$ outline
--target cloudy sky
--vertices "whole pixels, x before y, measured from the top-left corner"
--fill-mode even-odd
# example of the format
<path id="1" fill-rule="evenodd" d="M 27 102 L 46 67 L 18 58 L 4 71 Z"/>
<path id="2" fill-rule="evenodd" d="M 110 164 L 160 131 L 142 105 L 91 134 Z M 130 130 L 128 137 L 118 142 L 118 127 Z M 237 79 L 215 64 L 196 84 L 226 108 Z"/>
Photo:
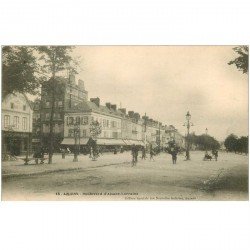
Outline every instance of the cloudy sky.
<path id="1" fill-rule="evenodd" d="M 248 76 L 241 73 L 233 66 L 226 64 L 236 56 L 231 46 L 80 46 L 75 49 L 75 55 L 81 56 L 82 71 L 77 77 L 84 80 L 86 89 L 89 93 L 89 97 L 100 97 L 101 103 L 110 102 L 127 109 L 138 112 L 142 115 L 146 112 L 149 117 L 169 125 L 174 125 L 181 133 L 185 134 L 185 127 L 183 127 L 186 111 L 190 111 L 194 125 L 190 130 L 202 135 L 208 127 L 208 133 L 221 141 L 230 133 L 234 133 L 239 136 L 248 134 Z"/>

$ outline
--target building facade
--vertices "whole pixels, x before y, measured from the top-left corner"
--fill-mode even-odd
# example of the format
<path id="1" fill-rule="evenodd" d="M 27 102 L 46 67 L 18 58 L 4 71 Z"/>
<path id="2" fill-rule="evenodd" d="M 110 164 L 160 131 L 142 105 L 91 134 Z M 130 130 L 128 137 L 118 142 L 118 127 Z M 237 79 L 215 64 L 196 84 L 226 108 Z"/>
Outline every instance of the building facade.
<path id="1" fill-rule="evenodd" d="M 9 94 L 3 98 L 2 103 L 2 141 L 3 155 L 15 155 L 17 156 L 26 153 L 30 150 L 31 141 L 32 137 L 32 120 L 33 112 L 31 104 L 25 95 L 20 93 L 15 93 L 13 94 Z"/>
<path id="2" fill-rule="evenodd" d="M 40 142 L 44 147 L 48 147 L 48 143 L 50 142 L 50 125 L 52 105 L 52 98 L 54 95 L 54 111 L 53 122 L 54 142 L 55 150 L 58 151 L 61 143 L 64 137 L 64 124 L 65 112 L 72 109 L 84 101 L 88 100 L 88 93 L 85 89 L 83 80 L 79 80 L 77 85 L 74 75 L 70 75 L 68 78 L 62 77 L 56 77 L 54 84 L 49 80 L 42 85 L 41 92 L 41 100 L 39 105 L 39 109 L 36 109 L 35 114 L 35 119 L 33 124 L 36 129 L 33 140 L 33 144 Z"/>

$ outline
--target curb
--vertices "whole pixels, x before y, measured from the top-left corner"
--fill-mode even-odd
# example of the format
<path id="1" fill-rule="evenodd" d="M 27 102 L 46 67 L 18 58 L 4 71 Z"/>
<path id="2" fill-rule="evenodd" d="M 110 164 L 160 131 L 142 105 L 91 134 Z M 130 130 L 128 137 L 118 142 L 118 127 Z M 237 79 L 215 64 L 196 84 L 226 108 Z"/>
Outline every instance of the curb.
<path id="1" fill-rule="evenodd" d="M 2 174 L 2 179 L 8 179 L 18 177 L 24 177 L 40 175 L 44 175 L 54 173 L 64 172 L 79 171 L 79 172 L 90 169 L 104 167 L 116 165 L 127 164 L 131 162 L 125 161 L 127 162 L 114 163 L 101 165 L 90 167 L 83 168 L 81 167 L 75 168 L 59 169 L 51 170 L 47 170 L 39 172 L 27 173 L 18 173 Z"/>

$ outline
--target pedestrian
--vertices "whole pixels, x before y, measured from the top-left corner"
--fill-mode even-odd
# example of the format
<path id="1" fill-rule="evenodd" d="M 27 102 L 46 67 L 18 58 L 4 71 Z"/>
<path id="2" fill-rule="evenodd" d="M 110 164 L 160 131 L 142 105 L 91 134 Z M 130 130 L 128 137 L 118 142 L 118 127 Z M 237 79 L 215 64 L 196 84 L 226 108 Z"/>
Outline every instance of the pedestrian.
<path id="1" fill-rule="evenodd" d="M 171 148 L 170 153 L 172 157 L 172 160 L 173 164 L 176 164 L 177 158 L 177 152 L 178 154 L 177 148 Z"/>
<path id="2" fill-rule="evenodd" d="M 138 155 L 139 149 L 137 145 L 135 147 L 135 160 L 136 164 L 138 160 Z"/>
<path id="3" fill-rule="evenodd" d="M 132 166 L 136 165 L 136 147 L 134 143 L 131 147 L 132 162 Z"/>
<path id="4" fill-rule="evenodd" d="M 153 160 L 154 162 L 154 151 L 152 147 L 150 149 L 150 161 Z"/>
<path id="5" fill-rule="evenodd" d="M 39 157 L 41 157 L 40 164 L 44 164 L 44 159 L 45 161 L 44 157 L 45 151 L 44 147 L 41 147 L 41 151 L 40 152 L 41 156 Z"/>
<path id="6" fill-rule="evenodd" d="M 142 148 L 142 157 L 141 158 L 145 160 L 146 158 L 146 150 L 144 146 Z"/>
<path id="7" fill-rule="evenodd" d="M 37 147 L 33 155 L 33 158 L 35 158 L 35 163 L 38 164 L 38 162 L 41 157 L 41 151 L 40 147 Z"/>
<path id="8" fill-rule="evenodd" d="M 212 153 L 214 155 L 216 162 L 218 158 L 218 150 L 213 150 Z"/>
<path id="9" fill-rule="evenodd" d="M 63 147 L 61 150 L 62 154 L 62 159 L 65 159 L 66 151 Z"/>

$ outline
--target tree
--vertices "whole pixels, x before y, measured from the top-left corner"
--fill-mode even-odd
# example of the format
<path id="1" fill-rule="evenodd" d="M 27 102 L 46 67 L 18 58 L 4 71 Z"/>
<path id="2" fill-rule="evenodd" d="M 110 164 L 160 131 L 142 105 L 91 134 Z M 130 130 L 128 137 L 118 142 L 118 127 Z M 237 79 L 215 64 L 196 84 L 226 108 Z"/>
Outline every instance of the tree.
<path id="1" fill-rule="evenodd" d="M 57 77 L 57 73 L 67 69 L 71 71 L 76 73 L 76 63 L 72 57 L 71 54 L 73 47 L 69 46 L 39 46 L 36 48 L 41 57 L 38 59 L 41 61 L 41 65 L 40 69 L 42 74 L 48 75 L 49 79 L 46 83 L 47 85 L 49 82 L 50 94 L 50 101 L 51 105 L 49 127 L 50 127 L 49 134 L 50 141 L 49 148 L 49 164 L 51 164 L 53 155 L 54 147 L 54 135 L 53 131 L 54 123 L 55 97 L 57 93 L 56 92 Z"/>
<path id="2" fill-rule="evenodd" d="M 237 146 L 237 150 L 238 152 L 247 154 L 248 152 L 248 136 L 246 137 L 247 136 L 243 136 L 239 138 L 238 141 Z"/>
<path id="3" fill-rule="evenodd" d="M 238 139 L 236 135 L 232 134 L 228 136 L 225 140 L 224 144 L 226 148 L 229 152 L 233 152 L 232 151 L 236 153 L 237 151 L 237 147 L 238 147 L 237 145 L 238 141 L 237 142 Z"/>
<path id="4" fill-rule="evenodd" d="M 239 56 L 233 60 L 231 60 L 228 64 L 230 65 L 235 64 L 238 70 L 243 72 L 244 75 L 244 73 L 248 74 L 248 46 L 238 46 L 232 49 L 239 54 Z"/>
<path id="5" fill-rule="evenodd" d="M 202 135 L 196 135 L 193 133 L 189 135 L 189 139 L 191 144 L 195 145 L 199 150 L 208 150 L 219 149 L 220 147 L 220 143 L 213 137 L 209 135 L 204 134 Z"/>
<path id="6" fill-rule="evenodd" d="M 101 135 L 102 129 L 102 128 L 98 121 L 92 121 L 92 123 L 90 125 L 90 133 L 92 138 L 97 138 L 100 133 Z"/>
<path id="7" fill-rule="evenodd" d="M 40 84 L 39 78 L 36 74 L 38 69 L 38 65 L 36 59 L 34 55 L 34 47 L 22 46 L 4 46 L 2 49 L 2 59 L 3 57 L 2 66 L 2 74 L 3 72 L 2 84 L 3 96 L 13 93 L 18 92 L 23 93 L 38 94 L 38 88 Z"/>

